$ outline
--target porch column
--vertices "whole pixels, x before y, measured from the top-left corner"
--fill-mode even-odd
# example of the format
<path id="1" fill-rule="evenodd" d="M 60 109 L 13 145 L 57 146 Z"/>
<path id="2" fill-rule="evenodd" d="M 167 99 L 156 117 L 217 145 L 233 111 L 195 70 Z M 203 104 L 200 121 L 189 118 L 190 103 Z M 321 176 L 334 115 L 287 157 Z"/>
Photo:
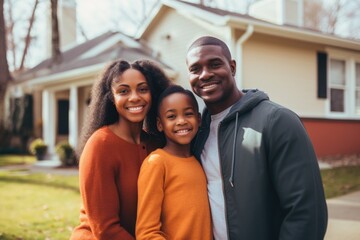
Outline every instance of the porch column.
<path id="1" fill-rule="evenodd" d="M 78 87 L 76 86 L 72 86 L 70 90 L 69 110 L 69 144 L 75 148 L 77 146 L 78 138 L 78 91 Z"/>
<path id="2" fill-rule="evenodd" d="M 42 93 L 42 107 L 43 133 L 43 137 L 44 141 L 48 146 L 48 153 L 52 155 L 55 153 L 55 135 L 56 131 L 55 120 L 55 108 L 56 110 L 55 101 L 55 97 L 54 92 L 48 90 L 44 90 Z"/>

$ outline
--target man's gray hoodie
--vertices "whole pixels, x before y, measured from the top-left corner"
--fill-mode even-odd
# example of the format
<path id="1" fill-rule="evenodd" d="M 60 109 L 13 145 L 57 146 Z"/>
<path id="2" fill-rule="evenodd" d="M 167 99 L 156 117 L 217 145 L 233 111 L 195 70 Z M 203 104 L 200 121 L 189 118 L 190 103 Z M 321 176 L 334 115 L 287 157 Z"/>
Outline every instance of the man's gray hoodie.
<path id="1" fill-rule="evenodd" d="M 230 111 L 220 124 L 218 130 L 218 145 L 225 204 L 226 220 L 229 239 L 234 240 L 319 240 L 324 238 L 327 225 L 327 210 L 323 187 L 317 160 L 312 144 L 299 118 L 294 112 L 271 101 L 265 93 L 257 90 L 248 90 L 238 102 L 233 105 Z M 202 117 L 202 124 L 200 128 L 193 148 L 195 156 L 200 159 L 201 153 L 209 133 L 209 129 L 211 118 L 206 108 Z"/>

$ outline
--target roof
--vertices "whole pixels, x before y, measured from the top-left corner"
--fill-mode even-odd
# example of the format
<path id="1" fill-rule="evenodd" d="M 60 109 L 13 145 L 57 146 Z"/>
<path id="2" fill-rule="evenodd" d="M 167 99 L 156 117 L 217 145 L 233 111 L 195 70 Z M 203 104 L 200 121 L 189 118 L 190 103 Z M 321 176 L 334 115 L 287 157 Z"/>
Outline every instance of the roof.
<path id="1" fill-rule="evenodd" d="M 125 59 L 128 61 L 134 61 L 140 59 L 148 59 L 157 62 L 161 67 L 170 69 L 167 65 L 163 63 L 155 56 L 153 56 L 153 51 L 134 39 L 126 35 L 119 32 L 107 32 L 101 35 L 83 43 L 75 46 L 61 53 L 61 59 L 59 63 L 54 63 L 51 58 L 44 60 L 36 66 L 22 73 L 15 77 L 15 81 L 19 83 L 25 81 L 41 78 L 45 78 L 57 74 L 98 65 L 102 63 L 107 63 L 119 58 Z"/>
<path id="2" fill-rule="evenodd" d="M 329 34 L 303 27 L 300 27 L 288 24 L 280 25 L 255 18 L 250 15 L 232 12 L 225 10 L 210 7 L 199 4 L 177 0 L 162 0 L 153 10 L 150 16 L 136 35 L 136 39 L 141 39 L 151 29 L 149 26 L 156 23 L 156 19 L 167 9 L 171 8 L 176 10 L 180 14 L 187 16 L 191 19 L 195 17 L 212 25 L 218 26 L 231 27 L 235 29 L 241 29 L 245 30 L 251 24 L 254 28 L 254 32 L 266 34 L 272 36 L 282 37 L 321 44 L 328 46 L 339 47 L 352 50 L 360 51 L 360 41 L 352 39 L 344 38 L 331 34 Z"/>

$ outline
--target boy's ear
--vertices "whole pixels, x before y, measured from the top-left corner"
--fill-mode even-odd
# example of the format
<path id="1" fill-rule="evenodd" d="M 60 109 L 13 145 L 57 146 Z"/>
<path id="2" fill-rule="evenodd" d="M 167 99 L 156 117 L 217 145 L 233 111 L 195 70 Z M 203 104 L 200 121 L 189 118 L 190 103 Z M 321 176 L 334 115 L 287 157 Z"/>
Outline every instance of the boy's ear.
<path id="1" fill-rule="evenodd" d="M 162 132 L 163 130 L 163 126 L 162 125 L 159 117 L 157 117 L 157 128 L 159 132 Z"/>

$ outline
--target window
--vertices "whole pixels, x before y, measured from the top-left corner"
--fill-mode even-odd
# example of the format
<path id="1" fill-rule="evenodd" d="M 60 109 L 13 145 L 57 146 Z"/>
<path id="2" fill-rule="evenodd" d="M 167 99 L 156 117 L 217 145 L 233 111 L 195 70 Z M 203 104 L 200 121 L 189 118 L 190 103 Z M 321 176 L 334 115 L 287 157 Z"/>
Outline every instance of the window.
<path id="1" fill-rule="evenodd" d="M 60 135 L 68 135 L 69 133 L 69 100 L 58 100 L 58 112 L 57 116 L 58 116 L 57 122 L 58 124 L 57 133 Z"/>
<path id="2" fill-rule="evenodd" d="M 359 115 L 360 117 L 360 62 L 357 62 L 356 65 L 356 75 L 355 73 L 356 80 L 355 95 L 356 95 L 355 99 L 356 99 L 355 111 L 356 115 Z"/>
<path id="3" fill-rule="evenodd" d="M 343 54 L 340 53 L 336 54 L 330 54 L 328 62 L 329 63 L 328 74 L 328 105 L 327 110 L 330 117 L 352 119 L 352 118 L 359 119 L 360 117 L 360 56 L 356 56 L 349 54 Z"/>
<path id="4" fill-rule="evenodd" d="M 330 91 L 330 111 L 333 112 L 344 112 L 345 110 L 345 95 L 346 89 L 345 68 L 345 61 L 331 59 L 330 64 L 330 81 L 329 85 Z"/>

